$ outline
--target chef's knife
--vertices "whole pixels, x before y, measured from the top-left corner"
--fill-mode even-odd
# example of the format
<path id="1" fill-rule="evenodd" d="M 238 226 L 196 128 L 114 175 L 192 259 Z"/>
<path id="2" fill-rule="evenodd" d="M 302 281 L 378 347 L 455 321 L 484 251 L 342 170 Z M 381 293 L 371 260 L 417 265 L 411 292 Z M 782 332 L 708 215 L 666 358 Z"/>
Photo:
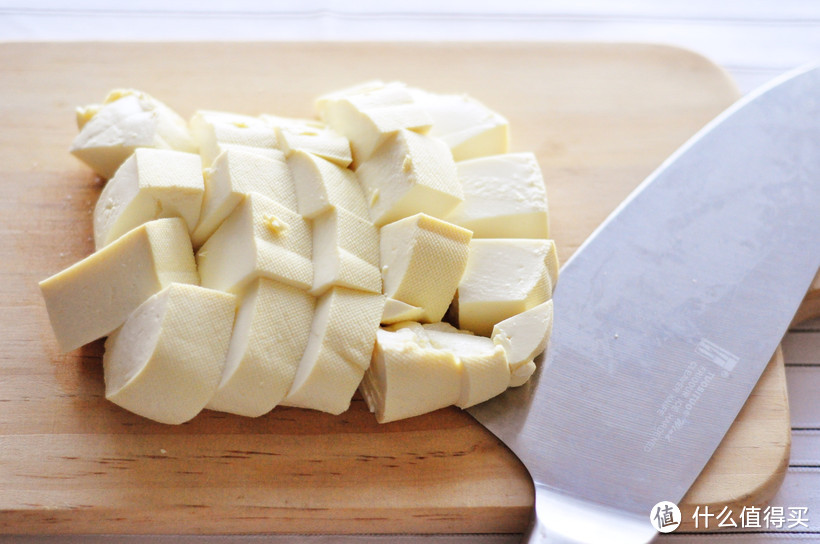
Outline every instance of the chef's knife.
<path id="1" fill-rule="evenodd" d="M 528 384 L 469 410 L 473 416 L 506 443 L 528 468 L 535 485 L 535 512 L 528 542 L 583 543 L 637 543 L 650 541 L 657 533 L 649 518 L 656 502 L 678 502 L 695 480 L 733 422 L 778 345 L 820 265 L 820 67 L 790 73 L 741 100 L 694 136 L 631 194 L 564 265 L 554 296 L 554 329 L 545 360 Z"/>

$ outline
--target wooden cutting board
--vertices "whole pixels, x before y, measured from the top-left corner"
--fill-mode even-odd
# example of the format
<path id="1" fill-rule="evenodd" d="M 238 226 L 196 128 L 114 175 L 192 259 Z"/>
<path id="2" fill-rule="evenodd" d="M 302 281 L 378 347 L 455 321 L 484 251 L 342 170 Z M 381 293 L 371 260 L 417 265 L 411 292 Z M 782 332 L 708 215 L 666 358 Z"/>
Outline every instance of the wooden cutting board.
<path id="1" fill-rule="evenodd" d="M 739 95 L 723 71 L 694 54 L 666 47 L 641 45 L 515 44 L 299 44 L 5 44 L 0 47 L 0 212 L 0 532 L 11 533 L 482 532 L 521 532 L 527 524 L 534 495 L 526 471 L 507 449 L 466 414 L 454 408 L 388 425 L 377 425 L 359 398 L 344 415 L 336 417 L 285 407 L 255 420 L 207 411 L 181 427 L 154 424 L 104 401 L 100 341 L 63 356 L 58 351 L 36 283 L 91 252 L 91 211 L 102 184 L 66 150 L 75 133 L 73 107 L 101 100 L 111 87 L 135 87 L 148 91 L 187 117 L 197 108 L 310 116 L 313 96 L 370 78 L 397 79 L 435 91 L 470 93 L 510 118 L 514 150 L 536 151 L 547 183 L 554 236 L 565 261 L 597 224 L 666 156 Z M 748 504 L 768 499 L 780 483 L 789 455 L 789 419 L 782 359 L 775 358 L 712 462 L 688 496 L 687 504 Z"/>

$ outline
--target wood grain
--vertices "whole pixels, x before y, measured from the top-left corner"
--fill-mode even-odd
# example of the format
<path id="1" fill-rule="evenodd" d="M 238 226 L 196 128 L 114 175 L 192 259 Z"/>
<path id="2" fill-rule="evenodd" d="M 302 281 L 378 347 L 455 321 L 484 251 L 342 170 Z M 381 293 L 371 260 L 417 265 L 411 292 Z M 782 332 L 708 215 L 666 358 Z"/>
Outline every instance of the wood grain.
<path id="1" fill-rule="evenodd" d="M 66 152 L 75 133 L 73 107 L 101 100 L 111 87 L 135 87 L 148 91 L 188 117 L 197 108 L 302 116 L 311 114 L 312 96 L 370 78 L 397 79 L 432 90 L 470 93 L 507 116 L 512 124 L 514 150 L 535 150 L 547 181 L 553 233 L 564 261 L 626 195 L 673 150 L 738 96 L 724 72 L 702 58 L 674 48 L 634 45 L 523 44 L 3 44 L 0 49 L 4 83 L 0 92 L 0 341 L 0 531 L 7 533 L 252 533 L 279 532 L 521 532 L 526 526 L 532 505 L 532 487 L 525 469 L 501 443 L 464 413 L 452 408 L 405 421 L 378 426 L 359 398 L 342 417 L 284 408 L 254 420 L 208 411 L 178 428 L 154 424 L 104 401 L 100 341 L 60 356 L 36 283 L 88 254 L 93 249 L 90 212 L 102 183 Z M 687 500 L 708 502 L 765 501 L 779 484 L 788 454 L 789 424 L 782 360 L 774 359 L 734 427 Z"/>

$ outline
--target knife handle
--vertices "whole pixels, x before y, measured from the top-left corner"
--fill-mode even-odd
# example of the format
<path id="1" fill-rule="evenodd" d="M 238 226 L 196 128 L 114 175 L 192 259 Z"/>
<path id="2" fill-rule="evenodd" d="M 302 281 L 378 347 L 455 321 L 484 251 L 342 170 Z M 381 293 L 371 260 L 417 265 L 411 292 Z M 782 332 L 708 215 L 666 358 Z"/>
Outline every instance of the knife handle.
<path id="1" fill-rule="evenodd" d="M 650 521 L 650 511 L 644 517 L 628 512 L 614 509 L 569 496 L 539 483 L 535 483 L 535 512 L 529 528 L 522 542 L 529 544 L 647 544 L 658 534 Z"/>

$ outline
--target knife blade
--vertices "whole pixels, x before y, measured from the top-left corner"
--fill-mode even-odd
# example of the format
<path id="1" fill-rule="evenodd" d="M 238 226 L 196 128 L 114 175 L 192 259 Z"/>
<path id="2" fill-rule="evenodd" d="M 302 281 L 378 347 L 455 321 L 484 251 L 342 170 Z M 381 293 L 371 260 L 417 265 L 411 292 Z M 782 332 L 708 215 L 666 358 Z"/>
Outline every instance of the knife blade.
<path id="1" fill-rule="evenodd" d="M 474 417 L 507 444 L 529 470 L 535 484 L 535 511 L 527 542 L 650 542 L 657 532 L 649 520 L 653 505 L 661 501 L 678 502 L 700 473 L 742 407 L 785 332 L 820 265 L 820 81 L 820 66 L 797 70 L 746 96 L 702 129 L 666 161 L 617 208 L 565 264 L 554 293 L 554 327 L 546 357 L 528 384 L 468 410 Z"/>

